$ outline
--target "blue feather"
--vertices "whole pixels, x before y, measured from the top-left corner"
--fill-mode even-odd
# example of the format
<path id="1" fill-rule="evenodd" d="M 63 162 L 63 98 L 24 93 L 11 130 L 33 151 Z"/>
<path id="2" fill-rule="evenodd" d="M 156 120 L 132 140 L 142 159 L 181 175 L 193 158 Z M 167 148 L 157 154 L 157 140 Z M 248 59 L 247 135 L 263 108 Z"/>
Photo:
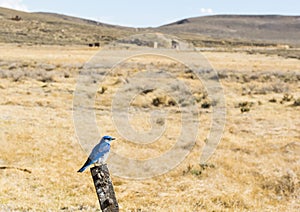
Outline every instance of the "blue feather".
<path id="1" fill-rule="evenodd" d="M 109 142 L 115 139 L 109 136 L 104 136 L 100 141 L 93 149 L 87 160 L 83 166 L 78 171 L 78 172 L 82 172 L 86 170 L 89 166 L 97 162 L 105 162 L 106 159 L 109 153 L 110 147 L 110 146 Z"/>

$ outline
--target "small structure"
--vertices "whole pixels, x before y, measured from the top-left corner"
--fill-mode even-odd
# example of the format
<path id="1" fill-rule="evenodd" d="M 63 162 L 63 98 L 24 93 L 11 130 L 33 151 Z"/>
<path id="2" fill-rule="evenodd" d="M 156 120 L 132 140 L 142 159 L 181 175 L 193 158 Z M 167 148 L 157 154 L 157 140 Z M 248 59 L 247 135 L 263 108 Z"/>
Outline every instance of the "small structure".
<path id="1" fill-rule="evenodd" d="M 20 16 L 16 15 L 16 16 L 11 18 L 11 20 L 16 21 L 21 21 L 22 19 Z"/>
<path id="2" fill-rule="evenodd" d="M 173 40 L 172 39 L 171 45 L 173 49 L 175 49 L 179 50 L 179 43 L 177 41 Z"/>

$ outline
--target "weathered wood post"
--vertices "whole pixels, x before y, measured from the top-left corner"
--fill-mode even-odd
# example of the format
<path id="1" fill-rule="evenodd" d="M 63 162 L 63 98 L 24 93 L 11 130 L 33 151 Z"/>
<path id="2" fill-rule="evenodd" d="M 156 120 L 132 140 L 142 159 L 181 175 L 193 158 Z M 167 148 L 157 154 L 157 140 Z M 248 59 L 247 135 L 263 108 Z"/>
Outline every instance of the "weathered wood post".
<path id="1" fill-rule="evenodd" d="M 113 186 L 108 169 L 107 164 L 101 164 L 103 165 L 93 167 L 89 170 L 91 170 L 91 174 L 94 182 L 95 187 L 99 202 L 102 212 L 119 212 L 119 208 L 117 200 L 115 196 L 115 194 Z"/>

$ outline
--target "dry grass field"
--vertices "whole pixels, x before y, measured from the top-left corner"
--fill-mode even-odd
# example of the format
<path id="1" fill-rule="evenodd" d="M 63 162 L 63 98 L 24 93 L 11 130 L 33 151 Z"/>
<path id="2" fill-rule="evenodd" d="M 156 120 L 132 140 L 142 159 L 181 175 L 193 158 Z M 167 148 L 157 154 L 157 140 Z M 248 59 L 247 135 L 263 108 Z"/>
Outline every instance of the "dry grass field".
<path id="1" fill-rule="evenodd" d="M 222 52 L 206 50 L 203 54 L 218 73 L 225 93 L 226 103 L 226 123 L 222 140 L 217 149 L 206 165 L 199 166 L 200 153 L 205 143 L 210 121 L 211 108 L 203 108 L 203 102 L 209 100 L 200 95 L 198 103 L 202 123 L 196 144 L 189 156 L 177 167 L 164 175 L 142 180 L 124 179 L 111 174 L 121 211 L 273 211 L 300 211 L 300 60 L 281 57 L 275 55 L 249 54 L 245 52 Z M 31 46 L 11 44 L 0 44 L 0 51 L 0 185 L 0 211 L 99 211 L 99 206 L 89 171 L 82 174 L 76 172 L 87 157 L 77 140 L 73 123 L 73 98 L 78 74 L 84 64 L 99 50 L 80 46 Z M 97 96 L 107 100 L 102 103 L 96 102 L 98 126 L 103 121 L 110 123 L 102 127 L 104 133 L 119 138 L 111 147 L 118 154 L 140 158 L 156 156 L 169 149 L 181 124 L 175 107 L 169 107 L 162 101 L 160 107 L 168 109 L 172 126 L 158 142 L 146 147 L 131 146 L 118 133 L 111 122 L 109 99 L 121 83 L 125 73 L 121 71 L 111 76 Z M 193 91 L 202 89 L 190 74 L 184 74 L 179 72 L 178 77 L 191 86 Z M 153 98 L 161 97 L 154 92 L 145 98 L 137 98 L 135 103 L 137 107 L 146 107 L 142 103 L 149 100 L 150 106 Z M 133 118 L 133 122 L 144 128 L 150 127 L 143 114 Z M 144 58 L 140 63 L 150 63 L 151 58 Z M 171 65 L 166 62 L 160 61 L 162 66 Z M 127 70 L 126 74 L 132 71 L 142 70 Z"/>

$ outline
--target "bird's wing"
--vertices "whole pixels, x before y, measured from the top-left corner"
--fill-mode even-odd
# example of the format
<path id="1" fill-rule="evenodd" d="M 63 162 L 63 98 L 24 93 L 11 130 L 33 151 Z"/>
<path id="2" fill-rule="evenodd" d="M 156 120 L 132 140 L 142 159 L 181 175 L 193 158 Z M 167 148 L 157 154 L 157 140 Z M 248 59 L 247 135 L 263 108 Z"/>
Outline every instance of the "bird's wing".
<path id="1" fill-rule="evenodd" d="M 109 144 L 105 142 L 97 144 L 92 151 L 89 157 L 94 163 L 96 161 L 100 158 L 106 153 L 109 152 L 110 148 L 110 144 Z"/>

